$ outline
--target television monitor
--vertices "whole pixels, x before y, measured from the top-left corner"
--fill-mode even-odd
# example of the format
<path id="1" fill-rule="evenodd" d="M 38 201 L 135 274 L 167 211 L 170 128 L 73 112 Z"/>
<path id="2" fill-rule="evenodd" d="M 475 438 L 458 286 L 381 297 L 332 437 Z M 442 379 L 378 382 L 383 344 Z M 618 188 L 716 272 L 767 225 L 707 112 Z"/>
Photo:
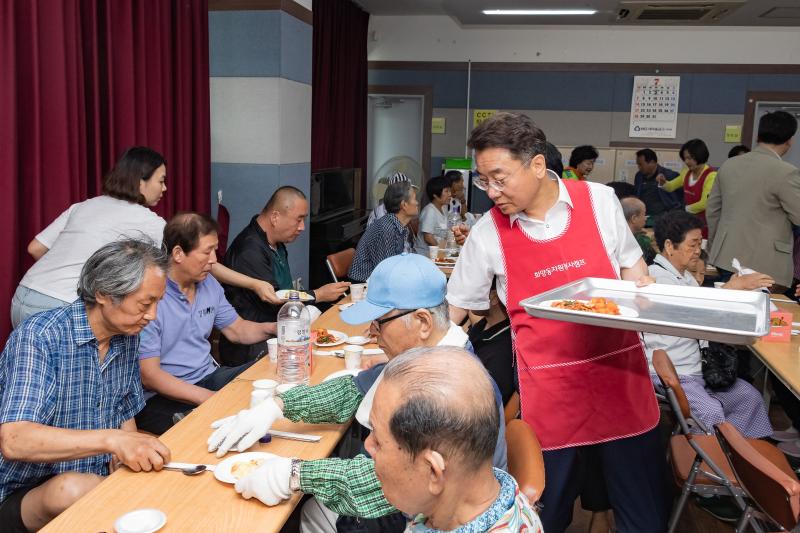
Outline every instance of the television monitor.
<path id="1" fill-rule="evenodd" d="M 354 198 L 355 176 L 355 169 L 351 168 L 345 169 L 337 168 L 321 170 L 312 173 L 310 192 L 310 207 L 312 219 L 324 219 L 352 211 L 355 206 Z"/>

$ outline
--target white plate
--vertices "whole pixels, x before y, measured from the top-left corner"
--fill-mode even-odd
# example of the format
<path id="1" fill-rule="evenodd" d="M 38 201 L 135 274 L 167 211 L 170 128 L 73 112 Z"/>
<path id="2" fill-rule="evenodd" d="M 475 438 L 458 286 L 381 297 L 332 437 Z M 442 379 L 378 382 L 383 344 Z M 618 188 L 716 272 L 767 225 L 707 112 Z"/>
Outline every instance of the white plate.
<path id="1" fill-rule="evenodd" d="M 339 307 L 340 310 L 345 310 L 354 305 L 356 303 L 354 302 L 347 302 L 349 303 L 340 304 Z"/>
<path id="2" fill-rule="evenodd" d="M 361 369 L 343 369 L 336 372 L 332 373 L 322 380 L 324 382 L 344 376 L 349 375 L 354 376 L 358 375 L 361 371 Z"/>
<path id="3" fill-rule="evenodd" d="M 635 310 L 626 306 L 617 305 L 620 312 L 620 315 L 613 315 L 603 314 L 605 316 L 612 317 L 617 316 L 629 318 L 637 318 L 640 314 Z M 553 307 L 553 304 L 564 301 L 560 299 L 558 300 L 547 300 L 539 304 L 543 307 Z M 560 311 L 583 314 L 588 313 L 592 313 L 591 311 L 582 311 L 557 308 Z M 574 300 L 584 303 L 588 303 L 588 300 Z M 600 314 L 602 313 L 593 313 L 596 314 Z"/>
<path id="4" fill-rule="evenodd" d="M 166 524 L 167 518 L 164 512 L 157 509 L 151 508 L 140 509 L 129 512 L 117 519 L 114 524 L 114 528 L 117 533 L 152 533 L 159 530 Z"/>
<path id="5" fill-rule="evenodd" d="M 328 333 L 335 336 L 336 341 L 331 343 L 320 343 L 314 340 L 314 344 L 319 347 L 330 347 L 339 345 L 345 342 L 348 337 L 345 333 L 335 330 L 327 329 Z"/>
<path id="6" fill-rule="evenodd" d="M 276 291 L 276 296 L 281 299 L 287 301 L 289 300 L 290 294 L 292 292 L 298 292 L 300 301 L 306 302 L 308 301 L 312 301 L 315 299 L 305 291 L 281 290 L 278 291 Z"/>
<path id="7" fill-rule="evenodd" d="M 374 339 L 363 336 L 351 336 L 346 339 L 346 343 L 348 344 L 361 346 L 375 341 Z"/>
<path id="8" fill-rule="evenodd" d="M 214 475 L 216 479 L 224 483 L 235 484 L 237 480 L 232 473 L 232 469 L 233 465 L 241 461 L 248 461 L 256 459 L 269 459 L 276 456 L 274 454 L 263 452 L 246 452 L 230 456 L 215 466 Z"/>
<path id="9" fill-rule="evenodd" d="M 455 265 L 455 263 L 450 263 L 444 262 L 434 261 L 435 265 L 441 267 L 449 268 L 453 268 Z"/>

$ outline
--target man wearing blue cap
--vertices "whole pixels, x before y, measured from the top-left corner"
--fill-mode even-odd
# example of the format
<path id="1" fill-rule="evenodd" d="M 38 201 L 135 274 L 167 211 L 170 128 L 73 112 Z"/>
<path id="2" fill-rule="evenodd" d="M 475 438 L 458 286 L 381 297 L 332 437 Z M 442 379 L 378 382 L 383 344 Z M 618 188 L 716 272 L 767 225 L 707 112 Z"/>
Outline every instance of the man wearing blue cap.
<path id="1" fill-rule="evenodd" d="M 379 345 L 390 359 L 411 348 L 427 346 L 454 346 L 471 348 L 466 333 L 449 321 L 448 306 L 445 300 L 446 278 L 429 259 L 415 254 L 403 254 L 383 260 L 373 272 L 367 297 L 341 313 L 342 320 L 351 324 L 370 323 L 371 334 L 377 337 Z M 390 517 L 398 512 L 384 497 L 370 457 L 360 454 L 352 459 L 326 459 L 310 461 L 275 457 L 238 482 L 235 489 L 247 498 L 255 497 L 268 505 L 276 505 L 297 491 L 316 496 L 304 509 L 301 531 L 335 531 L 338 514 L 366 519 L 381 518 L 380 530 L 404 530 L 405 520 L 402 516 Z M 234 447 L 242 452 L 265 435 L 274 422 L 283 417 L 309 423 L 343 423 L 355 416 L 363 426 L 370 428 L 369 415 L 376 388 L 382 377 L 384 364 L 379 364 L 355 377 L 345 376 L 314 386 L 298 386 L 251 409 L 214 423 L 217 429 L 208 440 L 209 451 L 216 450 L 219 457 Z M 503 416 L 493 464 L 506 470 L 506 450 Z M 503 408 L 498 389 L 494 388 L 499 410 Z M 454 379 L 458 379 L 458 369 L 454 368 Z"/>

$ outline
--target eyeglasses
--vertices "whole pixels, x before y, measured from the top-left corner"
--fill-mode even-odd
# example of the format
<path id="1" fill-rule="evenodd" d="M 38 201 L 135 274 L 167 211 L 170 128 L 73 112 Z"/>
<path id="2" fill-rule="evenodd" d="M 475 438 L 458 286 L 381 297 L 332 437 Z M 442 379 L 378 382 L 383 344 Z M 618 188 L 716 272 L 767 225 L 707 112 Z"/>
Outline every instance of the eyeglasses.
<path id="1" fill-rule="evenodd" d="M 500 179 L 491 180 L 487 177 L 476 172 L 472 179 L 474 186 L 481 190 L 486 191 L 491 188 L 498 192 L 502 192 L 504 190 L 506 181 L 517 173 L 521 169 L 530 163 L 531 159 L 527 159 L 514 171 L 510 174 Z"/>
<path id="2" fill-rule="evenodd" d="M 410 309 L 402 312 L 396 315 L 390 317 L 379 319 L 373 320 L 370 325 L 374 331 L 379 332 L 382 326 L 387 323 L 396 319 L 407 315 L 417 310 L 415 309 Z"/>

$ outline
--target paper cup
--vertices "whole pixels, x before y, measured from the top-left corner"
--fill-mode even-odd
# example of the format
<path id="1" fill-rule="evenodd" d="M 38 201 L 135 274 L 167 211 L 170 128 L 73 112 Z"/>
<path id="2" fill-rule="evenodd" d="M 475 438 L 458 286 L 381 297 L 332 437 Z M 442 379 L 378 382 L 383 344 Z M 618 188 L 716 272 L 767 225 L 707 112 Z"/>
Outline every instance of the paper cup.
<path id="1" fill-rule="evenodd" d="M 271 362 L 277 362 L 278 348 L 278 339 L 276 338 L 267 339 L 268 355 Z"/>
<path id="2" fill-rule="evenodd" d="M 251 408 L 255 407 L 266 400 L 270 398 L 273 394 L 269 391 L 263 390 L 252 390 L 251 395 L 250 406 Z"/>
<path id="3" fill-rule="evenodd" d="M 297 385 L 296 383 L 285 383 L 277 386 L 275 390 L 276 394 L 282 394 L 286 392 Z"/>
<path id="4" fill-rule="evenodd" d="M 361 369 L 361 361 L 363 350 L 362 346 L 347 345 L 344 349 L 345 366 L 347 370 Z"/>
<path id="5" fill-rule="evenodd" d="M 437 259 L 439 247 L 436 245 L 430 245 L 428 248 L 428 252 L 429 257 L 432 261 Z"/>
<path id="6" fill-rule="evenodd" d="M 276 387 L 280 384 L 276 381 L 271 379 L 261 379 L 254 381 L 252 385 L 254 390 L 263 390 L 268 392 L 270 396 L 274 395 Z"/>
<path id="7" fill-rule="evenodd" d="M 725 283 L 726 282 L 722 282 L 718 281 L 719 282 L 714 282 L 714 287 L 717 288 L 722 288 Z"/>
<path id="8" fill-rule="evenodd" d="M 366 297 L 367 285 L 365 282 L 360 284 L 350 284 L 351 299 L 354 303 L 362 300 Z"/>

